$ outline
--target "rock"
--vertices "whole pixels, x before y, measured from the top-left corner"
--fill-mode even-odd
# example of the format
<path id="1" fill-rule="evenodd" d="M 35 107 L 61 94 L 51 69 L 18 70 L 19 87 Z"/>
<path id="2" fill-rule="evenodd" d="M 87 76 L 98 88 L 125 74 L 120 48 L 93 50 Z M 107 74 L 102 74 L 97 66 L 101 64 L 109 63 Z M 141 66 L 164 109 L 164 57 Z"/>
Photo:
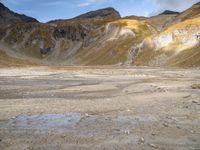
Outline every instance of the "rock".
<path id="1" fill-rule="evenodd" d="M 138 142 L 140 144 L 144 144 L 145 140 L 143 137 L 141 137 Z"/>
<path id="2" fill-rule="evenodd" d="M 157 149 L 159 147 L 154 144 L 147 144 L 151 147 Z"/>
<path id="3" fill-rule="evenodd" d="M 87 113 L 84 114 L 86 115 L 84 116 L 89 117 L 89 114 Z"/>
<path id="4" fill-rule="evenodd" d="M 192 96 L 190 95 L 186 95 L 188 96 L 184 96 L 183 98 L 188 98 Z"/>
<path id="5" fill-rule="evenodd" d="M 197 142 L 198 141 L 194 138 L 191 138 L 189 139 L 193 142 Z"/>
<path id="6" fill-rule="evenodd" d="M 163 123 L 163 126 L 168 127 L 170 126 L 166 123 Z"/>
<path id="7" fill-rule="evenodd" d="M 167 116 L 166 118 L 171 120 L 172 118 L 173 117 Z"/>
<path id="8" fill-rule="evenodd" d="M 195 131 L 194 130 L 190 130 L 191 133 L 195 133 Z"/>
<path id="9" fill-rule="evenodd" d="M 105 120 L 111 120 L 111 117 L 105 117 Z"/>
<path id="10" fill-rule="evenodd" d="M 61 138 L 65 138 L 66 136 L 67 135 L 62 135 Z"/>
<path id="11" fill-rule="evenodd" d="M 49 48 L 40 48 L 40 52 L 43 56 L 44 55 L 48 54 L 51 50 L 50 46 Z"/>
<path id="12" fill-rule="evenodd" d="M 195 100 L 194 100 L 191 102 L 197 104 L 199 102 Z"/>
<path id="13" fill-rule="evenodd" d="M 130 135 L 130 131 L 129 130 L 125 130 L 124 133 L 128 135 Z"/>
<path id="14" fill-rule="evenodd" d="M 119 129 L 113 129 L 118 132 L 121 130 Z"/>
<path id="15" fill-rule="evenodd" d="M 74 119 L 71 118 L 69 118 L 68 121 L 70 122 Z"/>
<path id="16" fill-rule="evenodd" d="M 152 136 L 155 136 L 156 134 L 157 133 L 152 133 Z"/>
<path id="17" fill-rule="evenodd" d="M 67 26 L 62 27 L 58 27 L 54 28 L 53 37 L 56 39 L 67 38 L 68 40 L 79 41 L 81 40 L 82 41 L 86 36 L 87 31 L 86 28 L 82 27 L 81 25 L 75 26 L 65 25 Z"/>

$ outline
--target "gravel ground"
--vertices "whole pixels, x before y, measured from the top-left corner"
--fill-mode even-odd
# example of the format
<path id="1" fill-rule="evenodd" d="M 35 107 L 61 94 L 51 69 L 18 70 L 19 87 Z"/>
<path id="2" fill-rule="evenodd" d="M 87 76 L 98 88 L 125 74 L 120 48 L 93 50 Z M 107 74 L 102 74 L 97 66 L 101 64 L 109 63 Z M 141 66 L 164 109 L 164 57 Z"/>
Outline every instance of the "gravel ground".
<path id="1" fill-rule="evenodd" d="M 124 67 L 69 67 L 57 68 L 43 67 L 21 68 L 4 68 L 0 69 L 0 150 L 58 150 L 97 149 L 125 150 L 129 149 L 138 150 L 149 150 L 153 149 L 166 150 L 200 150 L 200 69 L 153 68 L 143 67 L 138 68 L 134 67 Z"/>

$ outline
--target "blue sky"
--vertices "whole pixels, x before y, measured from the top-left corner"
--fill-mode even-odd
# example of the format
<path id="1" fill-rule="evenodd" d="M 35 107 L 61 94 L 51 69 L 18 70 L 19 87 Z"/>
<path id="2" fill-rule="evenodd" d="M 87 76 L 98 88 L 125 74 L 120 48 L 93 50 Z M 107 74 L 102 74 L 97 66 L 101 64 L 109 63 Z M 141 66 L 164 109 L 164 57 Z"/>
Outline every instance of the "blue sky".
<path id="1" fill-rule="evenodd" d="M 121 16 L 135 15 L 142 16 L 149 16 L 154 15 L 168 9 L 168 10 L 181 11 L 182 11 L 188 8 L 193 4 L 199 1 L 200 0 L 0 0 L 3 4 L 4 4 L 10 9 L 16 12 L 30 16 L 31 16 L 37 19 L 42 22 L 46 22 L 50 20 L 57 19 L 65 19 L 74 17 L 81 14 L 89 11 L 107 7 L 113 7 L 120 12 Z"/>

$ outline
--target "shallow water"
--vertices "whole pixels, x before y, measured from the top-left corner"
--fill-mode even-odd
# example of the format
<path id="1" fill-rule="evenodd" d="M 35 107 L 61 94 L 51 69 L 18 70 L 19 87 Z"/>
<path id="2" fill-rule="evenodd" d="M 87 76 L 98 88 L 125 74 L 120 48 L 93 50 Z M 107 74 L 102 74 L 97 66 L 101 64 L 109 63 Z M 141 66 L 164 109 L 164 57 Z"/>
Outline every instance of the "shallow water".
<path id="1" fill-rule="evenodd" d="M 6 121 L 0 122 L 0 129 L 10 128 L 19 129 L 59 129 L 66 128 L 79 122 L 81 118 L 81 114 L 76 112 L 67 112 L 69 113 L 59 114 L 46 114 L 42 115 L 24 116 L 19 116 L 14 119 L 13 119 Z"/>

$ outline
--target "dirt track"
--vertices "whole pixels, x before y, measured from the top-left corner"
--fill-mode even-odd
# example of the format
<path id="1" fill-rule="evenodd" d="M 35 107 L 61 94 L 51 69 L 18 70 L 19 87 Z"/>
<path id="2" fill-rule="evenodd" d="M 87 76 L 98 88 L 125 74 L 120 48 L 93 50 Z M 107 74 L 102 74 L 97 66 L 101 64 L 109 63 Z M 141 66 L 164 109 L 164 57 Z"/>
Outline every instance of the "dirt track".
<path id="1" fill-rule="evenodd" d="M 160 149 L 163 150 L 200 150 L 200 90 L 198 86 L 200 83 L 200 70 L 196 69 L 172 69 L 150 68 L 102 68 L 90 68 L 72 67 L 56 69 L 54 68 L 39 67 L 35 68 L 10 68 L 0 69 L 0 150 L 6 150 L 10 149 L 19 150 L 35 150 L 86 149 L 102 149 L 121 150 L 125 149 L 142 150 Z"/>

